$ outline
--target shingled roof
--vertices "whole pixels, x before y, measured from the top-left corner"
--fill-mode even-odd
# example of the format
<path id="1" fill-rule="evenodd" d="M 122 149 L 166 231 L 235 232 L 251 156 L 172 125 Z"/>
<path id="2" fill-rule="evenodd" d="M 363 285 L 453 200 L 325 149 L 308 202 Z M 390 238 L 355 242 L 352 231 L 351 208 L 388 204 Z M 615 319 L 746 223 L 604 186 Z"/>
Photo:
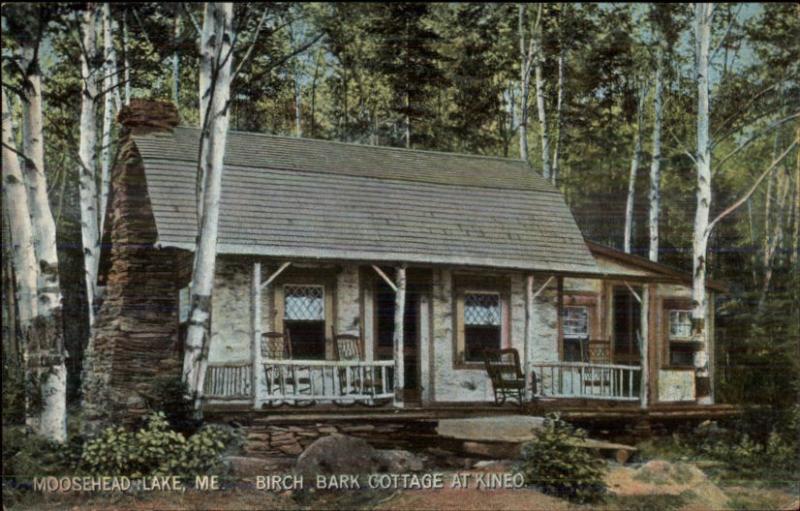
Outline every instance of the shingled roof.
<path id="1" fill-rule="evenodd" d="M 561 194 L 521 160 L 371 146 L 230 131 L 228 138 L 223 178 L 218 253 L 367 261 L 448 264 L 543 271 L 596 272 L 595 263 Z M 179 127 L 171 131 L 132 135 L 143 160 L 149 195 L 156 223 L 159 246 L 193 250 L 196 233 L 195 184 L 199 129 Z"/>

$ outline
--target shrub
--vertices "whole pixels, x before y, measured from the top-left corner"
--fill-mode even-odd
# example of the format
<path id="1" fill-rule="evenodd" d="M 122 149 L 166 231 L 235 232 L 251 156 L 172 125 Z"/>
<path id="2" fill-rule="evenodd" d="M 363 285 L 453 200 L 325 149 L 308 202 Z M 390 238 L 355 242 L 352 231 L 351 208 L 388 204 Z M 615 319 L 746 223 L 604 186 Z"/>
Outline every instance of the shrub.
<path id="1" fill-rule="evenodd" d="M 148 416 L 146 426 L 135 432 L 130 432 L 121 427 L 109 427 L 84 446 L 82 457 L 83 467 L 92 474 L 138 477 L 154 475 L 178 476 L 185 479 L 200 475 L 214 474 L 222 471 L 221 456 L 227 445 L 234 442 L 236 436 L 224 429 L 214 426 L 205 427 L 187 439 L 182 433 L 171 430 L 164 414 L 160 412 Z"/>
<path id="2" fill-rule="evenodd" d="M 524 476 L 527 484 L 536 485 L 545 493 L 578 502 L 594 502 L 602 498 L 606 491 L 606 486 L 603 478 L 606 468 L 605 462 L 591 450 L 580 446 L 586 438 L 586 433 L 580 429 L 575 429 L 556 415 L 548 415 L 545 421 L 543 430 L 536 432 L 536 438 L 522 447 L 521 460 L 517 468 Z"/>
<path id="3" fill-rule="evenodd" d="M 62 445 L 35 434 L 25 426 L 7 426 L 3 428 L 2 441 L 3 486 L 4 490 L 27 489 L 31 487 L 33 478 L 68 474 L 72 475 L 75 471 L 76 459 L 80 451 L 80 444 L 76 437 L 70 438 L 66 445 Z"/>
<path id="4" fill-rule="evenodd" d="M 162 412 L 173 429 L 187 435 L 193 435 L 200 427 L 202 422 L 194 417 L 194 407 L 186 384 L 180 376 L 168 376 L 157 378 L 152 385 L 151 394 L 145 397 L 150 408 L 153 412 Z"/>

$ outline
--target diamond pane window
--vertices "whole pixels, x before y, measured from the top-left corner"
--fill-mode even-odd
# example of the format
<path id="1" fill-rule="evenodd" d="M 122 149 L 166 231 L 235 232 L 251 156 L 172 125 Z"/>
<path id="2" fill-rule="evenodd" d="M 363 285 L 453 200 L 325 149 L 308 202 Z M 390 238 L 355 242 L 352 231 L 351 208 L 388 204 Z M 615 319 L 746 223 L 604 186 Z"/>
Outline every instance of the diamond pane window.
<path id="1" fill-rule="evenodd" d="M 581 306 L 568 306 L 563 308 L 562 316 L 563 324 L 563 334 L 565 338 L 585 338 L 589 336 L 588 319 L 588 308 Z"/>
<path id="2" fill-rule="evenodd" d="M 669 314 L 669 331 L 670 338 L 677 339 L 685 339 L 691 337 L 691 311 L 687 310 L 671 310 Z"/>
<path id="3" fill-rule="evenodd" d="M 187 322 L 189 318 L 190 306 L 190 290 L 189 285 L 179 290 L 179 323 L 183 323 Z"/>
<path id="4" fill-rule="evenodd" d="M 296 321 L 324 321 L 324 292 L 322 286 L 308 286 L 286 285 L 284 289 L 285 304 L 284 313 L 284 319 Z"/>
<path id="5" fill-rule="evenodd" d="M 465 294 L 464 301 L 464 325 L 499 326 L 501 323 L 501 317 L 500 298 L 499 294 L 493 293 L 471 293 Z"/>

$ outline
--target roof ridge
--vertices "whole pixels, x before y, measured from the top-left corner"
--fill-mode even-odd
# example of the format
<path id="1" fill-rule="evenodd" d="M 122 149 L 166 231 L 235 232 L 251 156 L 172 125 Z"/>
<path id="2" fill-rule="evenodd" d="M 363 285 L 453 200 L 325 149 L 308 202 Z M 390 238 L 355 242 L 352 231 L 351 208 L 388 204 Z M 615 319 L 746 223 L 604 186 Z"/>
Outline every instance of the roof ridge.
<path id="1" fill-rule="evenodd" d="M 257 132 L 237 130 L 229 130 L 229 133 L 233 133 L 263 137 L 297 141 L 307 141 L 359 147 L 370 149 L 376 149 L 410 153 L 424 153 L 451 156 L 473 159 L 482 159 L 497 160 L 510 163 L 528 164 L 525 160 L 521 159 L 487 155 L 482 155 L 470 153 L 462 153 L 421 149 L 415 149 L 378 145 L 372 145 L 353 142 L 303 137 L 296 137 L 285 135 L 279 135 Z M 181 125 L 176 127 L 176 129 L 186 129 L 199 131 L 199 128 Z M 530 171 L 535 171 L 529 164 Z"/>

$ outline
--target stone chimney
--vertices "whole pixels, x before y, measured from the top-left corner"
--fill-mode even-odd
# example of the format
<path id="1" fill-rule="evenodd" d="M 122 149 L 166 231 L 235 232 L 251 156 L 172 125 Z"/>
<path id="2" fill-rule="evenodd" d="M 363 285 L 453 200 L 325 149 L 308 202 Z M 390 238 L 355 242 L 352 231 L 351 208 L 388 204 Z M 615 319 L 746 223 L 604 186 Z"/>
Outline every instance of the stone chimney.
<path id="1" fill-rule="evenodd" d="M 137 134 L 141 134 L 154 131 L 170 131 L 179 124 L 180 120 L 178 110 L 172 102 L 136 98 L 131 100 L 130 104 L 122 107 L 117 116 L 117 120 L 121 125 Z"/>

